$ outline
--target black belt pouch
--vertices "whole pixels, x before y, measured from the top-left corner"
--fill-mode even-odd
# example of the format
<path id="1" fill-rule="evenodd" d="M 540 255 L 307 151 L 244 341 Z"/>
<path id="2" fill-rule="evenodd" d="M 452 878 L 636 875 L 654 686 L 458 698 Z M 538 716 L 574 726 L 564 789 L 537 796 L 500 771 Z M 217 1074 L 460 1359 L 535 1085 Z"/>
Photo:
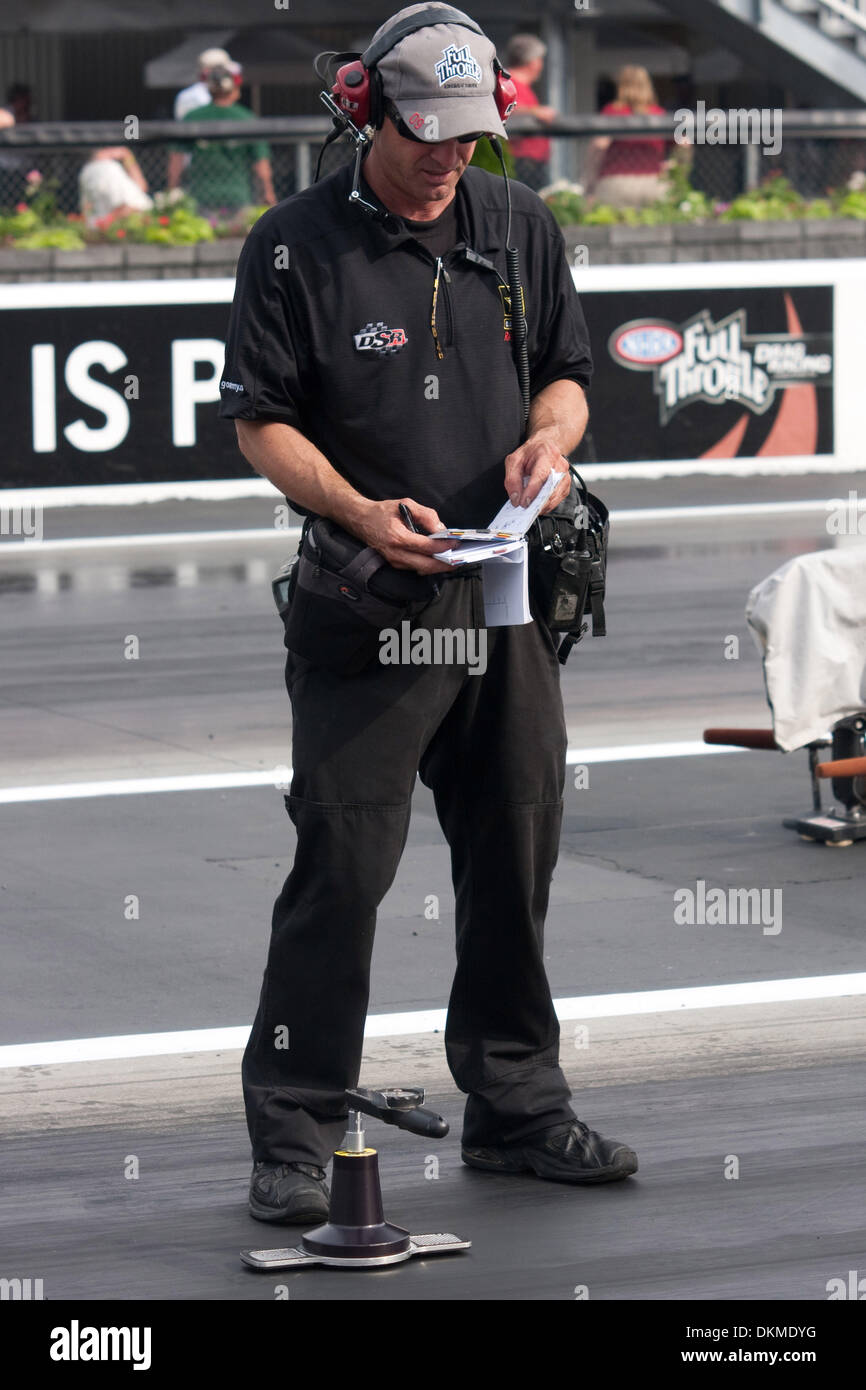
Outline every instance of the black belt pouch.
<path id="1" fill-rule="evenodd" d="M 380 647 L 383 628 L 398 628 L 403 619 L 416 617 L 439 590 L 430 577 L 388 565 L 381 554 L 328 519 L 317 516 L 306 528 L 292 575 L 288 605 L 282 609 L 286 647 L 302 659 L 344 675 L 358 674 L 375 657 Z"/>

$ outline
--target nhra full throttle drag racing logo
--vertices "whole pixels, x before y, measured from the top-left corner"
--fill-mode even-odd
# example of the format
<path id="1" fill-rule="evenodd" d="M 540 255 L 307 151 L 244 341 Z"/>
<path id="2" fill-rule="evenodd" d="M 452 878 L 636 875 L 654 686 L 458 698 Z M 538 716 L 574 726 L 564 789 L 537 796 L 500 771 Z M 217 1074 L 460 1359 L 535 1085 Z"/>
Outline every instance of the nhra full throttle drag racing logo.
<path id="1" fill-rule="evenodd" d="M 453 43 L 443 50 L 442 58 L 436 63 L 435 68 L 439 85 L 443 87 L 450 79 L 459 78 L 479 85 L 482 79 L 482 69 L 472 54 L 468 44 L 458 49 Z"/>
<path id="2" fill-rule="evenodd" d="M 682 408 L 698 401 L 716 404 L 734 401 L 760 416 L 770 408 L 777 392 L 790 386 L 806 384 L 831 384 L 832 358 L 829 335 L 794 333 L 747 333 L 746 311 L 741 308 L 715 323 L 706 309 L 681 325 L 662 320 L 636 320 L 622 325 L 609 337 L 608 348 L 614 360 L 631 371 L 653 371 L 655 393 L 659 398 L 660 424 L 665 425 Z"/>
<path id="3" fill-rule="evenodd" d="M 395 354 L 405 347 L 408 340 L 405 330 L 401 328 L 388 328 L 382 320 L 376 323 L 369 322 L 358 332 L 353 335 L 355 349 L 360 352 L 371 352 L 382 357 Z"/>

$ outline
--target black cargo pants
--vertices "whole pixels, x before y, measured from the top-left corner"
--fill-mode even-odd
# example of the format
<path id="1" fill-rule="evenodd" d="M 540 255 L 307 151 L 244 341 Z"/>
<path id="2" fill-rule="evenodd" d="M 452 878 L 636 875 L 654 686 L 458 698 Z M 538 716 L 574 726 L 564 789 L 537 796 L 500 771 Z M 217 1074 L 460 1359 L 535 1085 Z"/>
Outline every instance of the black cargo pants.
<path id="1" fill-rule="evenodd" d="M 554 643 L 542 622 L 487 630 L 486 672 L 472 675 L 466 665 L 383 665 L 376 658 L 358 675 L 338 676 L 289 654 L 285 675 L 293 711 L 293 777 L 287 807 L 298 833 L 294 865 L 274 906 L 269 954 L 256 1018 L 243 1061 L 244 1098 L 255 1160 L 326 1164 L 345 1129 L 344 1089 L 358 1084 L 377 908 L 394 879 L 407 837 L 416 772 L 433 792 L 438 816 L 451 851 L 456 907 L 456 969 L 445 1028 L 446 1057 L 457 1086 L 467 1094 L 462 1141 L 468 1145 L 513 1143 L 544 1129 L 567 1128 L 574 1117 L 568 1087 L 558 1063 L 559 1029 L 543 964 L 543 928 L 561 828 L 566 736 Z M 439 595 L 413 623 L 413 628 L 484 628 L 481 576 L 477 573 L 446 576 Z"/>

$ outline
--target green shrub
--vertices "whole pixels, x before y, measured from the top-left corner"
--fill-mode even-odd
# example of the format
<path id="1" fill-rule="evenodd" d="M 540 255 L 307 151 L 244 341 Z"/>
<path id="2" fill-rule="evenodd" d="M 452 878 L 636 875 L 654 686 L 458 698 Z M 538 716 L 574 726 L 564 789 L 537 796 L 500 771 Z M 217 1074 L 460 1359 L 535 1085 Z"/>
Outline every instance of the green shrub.
<path id="1" fill-rule="evenodd" d="M 45 227 L 36 230 L 26 235 L 13 238 L 12 246 L 22 249 L 42 249 L 75 250 L 84 249 L 86 244 L 79 232 L 73 228 L 65 227 Z"/>

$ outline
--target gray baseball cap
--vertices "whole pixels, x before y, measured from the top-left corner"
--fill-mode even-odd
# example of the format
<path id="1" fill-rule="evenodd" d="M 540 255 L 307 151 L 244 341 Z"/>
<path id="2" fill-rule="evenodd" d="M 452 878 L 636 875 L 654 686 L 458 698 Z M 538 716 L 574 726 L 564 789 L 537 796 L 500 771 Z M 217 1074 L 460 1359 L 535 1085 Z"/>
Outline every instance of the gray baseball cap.
<path id="1" fill-rule="evenodd" d="M 366 65 L 374 61 L 382 81 L 384 95 L 394 103 L 403 121 L 420 137 L 434 143 L 477 131 L 508 137 L 493 96 L 496 87 L 495 48 L 471 18 L 445 4 L 416 4 L 403 9 L 379 27 L 363 57 Z M 450 15 L 458 14 L 467 21 L 465 26 L 450 19 L 432 23 L 401 40 L 378 60 L 373 56 L 392 31 L 416 14 L 440 11 Z"/>

